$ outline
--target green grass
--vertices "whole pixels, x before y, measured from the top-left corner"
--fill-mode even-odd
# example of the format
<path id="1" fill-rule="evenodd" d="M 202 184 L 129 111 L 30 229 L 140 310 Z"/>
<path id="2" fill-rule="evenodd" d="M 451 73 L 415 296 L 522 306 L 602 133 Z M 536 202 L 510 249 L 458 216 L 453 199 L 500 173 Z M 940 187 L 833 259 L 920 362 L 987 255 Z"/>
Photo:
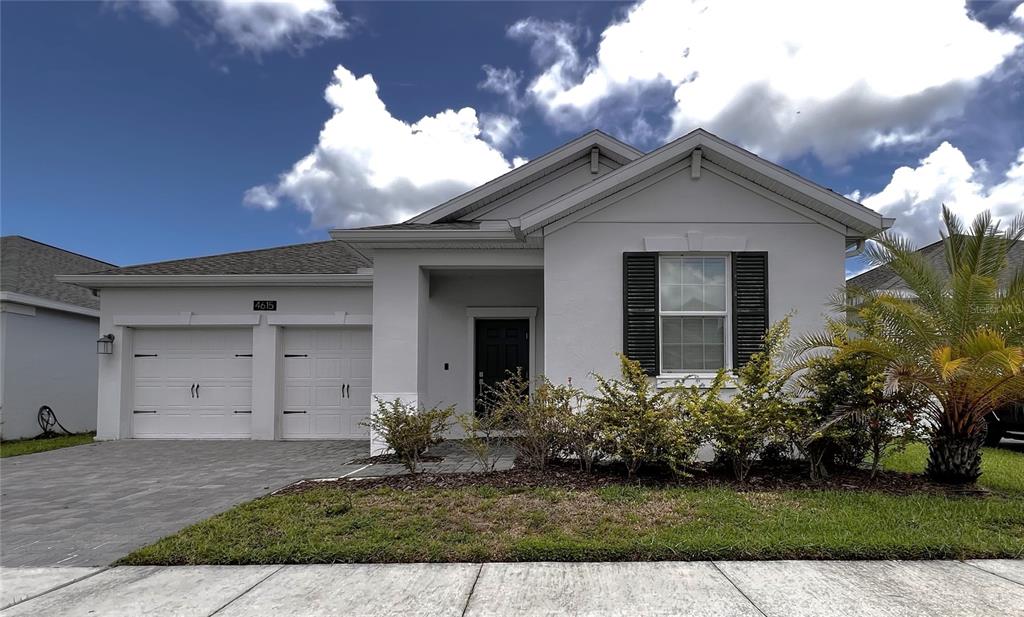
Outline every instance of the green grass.
<path id="1" fill-rule="evenodd" d="M 646 560 L 705 559 L 835 559 L 1024 557 L 1024 494 L 1018 490 L 1024 470 L 1024 453 L 986 450 L 986 472 L 981 483 L 1001 491 L 988 497 L 950 497 L 934 494 L 899 496 L 877 492 L 821 491 L 738 492 L 731 489 L 609 487 L 596 490 L 463 488 L 406 491 L 392 489 L 348 490 L 325 487 L 304 493 L 266 497 L 242 505 L 135 552 L 120 561 L 125 564 L 250 564 L 267 563 Z M 915 449 L 886 462 L 891 467 L 913 470 L 923 468 L 923 454 Z"/>
<path id="2" fill-rule="evenodd" d="M 1024 453 L 1006 448 L 983 448 L 982 463 L 982 474 L 978 484 L 993 490 L 1024 497 Z M 889 456 L 883 463 L 884 467 L 891 470 L 918 473 L 922 473 L 926 466 L 928 455 L 927 445 L 921 444 L 913 444 L 904 451 Z"/>
<path id="3" fill-rule="evenodd" d="M 93 442 L 95 433 L 90 432 L 49 438 L 36 438 L 4 441 L 0 441 L 0 458 L 30 454 L 85 444 Z"/>

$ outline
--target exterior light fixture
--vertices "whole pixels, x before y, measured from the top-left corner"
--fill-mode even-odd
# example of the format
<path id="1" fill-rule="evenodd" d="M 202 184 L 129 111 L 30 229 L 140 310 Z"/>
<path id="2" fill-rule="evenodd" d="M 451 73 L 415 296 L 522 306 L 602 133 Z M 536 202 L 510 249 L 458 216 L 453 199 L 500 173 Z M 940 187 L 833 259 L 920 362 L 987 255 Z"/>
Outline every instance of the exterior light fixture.
<path id="1" fill-rule="evenodd" d="M 113 350 L 114 335 L 109 333 L 100 337 L 97 341 L 97 354 L 106 355 L 112 354 Z"/>

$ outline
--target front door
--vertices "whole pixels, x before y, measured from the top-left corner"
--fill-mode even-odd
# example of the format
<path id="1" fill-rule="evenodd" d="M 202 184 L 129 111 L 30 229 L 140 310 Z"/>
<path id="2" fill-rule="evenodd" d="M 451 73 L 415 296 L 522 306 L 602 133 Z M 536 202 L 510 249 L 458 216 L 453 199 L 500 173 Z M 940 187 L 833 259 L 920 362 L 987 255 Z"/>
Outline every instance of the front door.
<path id="1" fill-rule="evenodd" d="M 478 412 L 484 410 L 483 399 L 488 390 L 520 369 L 525 377 L 529 378 L 529 319 L 477 319 L 475 330 L 475 397 Z"/>

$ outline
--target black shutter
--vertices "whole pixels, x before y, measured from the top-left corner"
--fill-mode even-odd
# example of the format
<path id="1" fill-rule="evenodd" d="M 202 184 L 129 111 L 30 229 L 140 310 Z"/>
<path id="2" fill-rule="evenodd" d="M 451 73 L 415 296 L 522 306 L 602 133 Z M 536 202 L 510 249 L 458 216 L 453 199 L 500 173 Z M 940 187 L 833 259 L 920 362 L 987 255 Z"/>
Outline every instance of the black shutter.
<path id="1" fill-rule="evenodd" d="M 628 252 L 623 254 L 623 352 L 627 357 L 640 363 L 646 373 L 653 376 L 659 373 L 658 333 L 658 253 L 650 252 Z"/>
<path id="2" fill-rule="evenodd" d="M 733 365 L 735 369 L 747 363 L 752 355 L 761 349 L 764 334 L 769 326 L 768 305 L 768 275 L 767 252 L 739 252 L 732 255 L 733 333 Z"/>

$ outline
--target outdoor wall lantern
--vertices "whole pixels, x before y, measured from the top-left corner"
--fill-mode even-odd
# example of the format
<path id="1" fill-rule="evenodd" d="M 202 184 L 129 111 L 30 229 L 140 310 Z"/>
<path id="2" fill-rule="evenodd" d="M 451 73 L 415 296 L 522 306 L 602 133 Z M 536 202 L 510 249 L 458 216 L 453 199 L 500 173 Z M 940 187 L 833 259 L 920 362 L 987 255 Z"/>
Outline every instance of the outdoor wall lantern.
<path id="1" fill-rule="evenodd" d="M 97 354 L 108 355 L 113 353 L 113 347 L 114 335 L 109 333 L 100 337 L 97 341 Z"/>

